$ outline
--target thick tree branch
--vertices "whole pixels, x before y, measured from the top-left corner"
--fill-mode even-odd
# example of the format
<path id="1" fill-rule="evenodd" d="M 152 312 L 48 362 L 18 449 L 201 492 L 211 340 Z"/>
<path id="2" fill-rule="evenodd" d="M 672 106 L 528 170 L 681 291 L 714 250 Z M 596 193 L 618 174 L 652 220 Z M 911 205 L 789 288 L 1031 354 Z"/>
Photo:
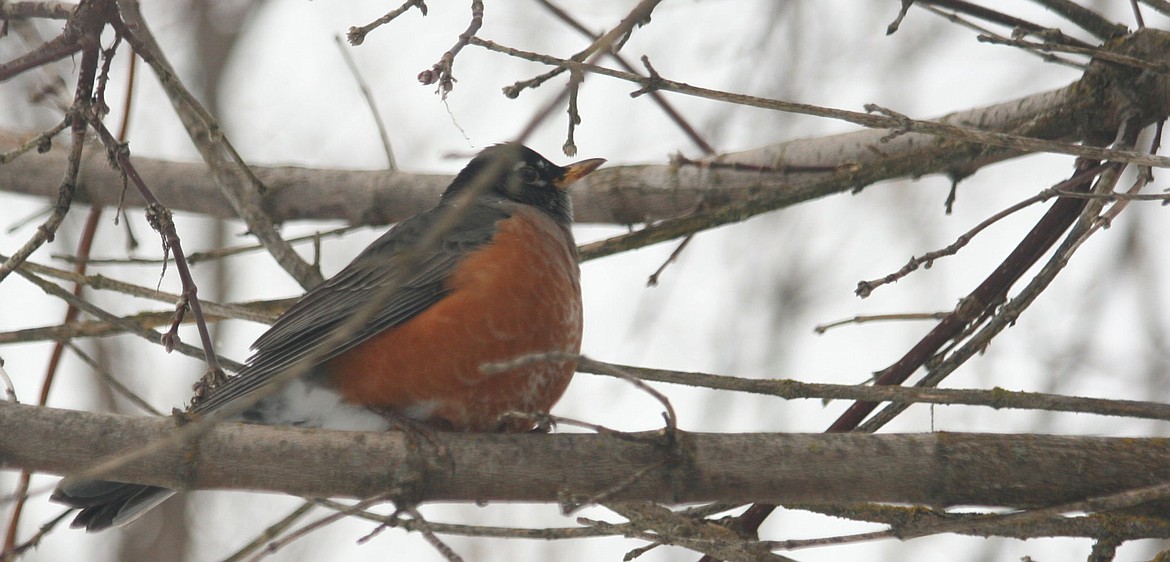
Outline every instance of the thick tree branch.
<path id="1" fill-rule="evenodd" d="M 1170 481 L 1170 441 L 1158 439 L 961 434 L 854 435 L 760 434 L 681 434 L 681 446 L 688 462 L 674 462 L 657 434 L 636 434 L 633 440 L 601 435 L 563 434 L 558 435 L 440 434 L 435 438 L 446 452 L 411 444 L 399 433 L 351 433 L 222 423 L 206 432 L 196 442 L 162 447 L 153 454 L 110 471 L 105 477 L 186 489 L 246 489 L 322 497 L 335 496 L 366 497 L 392 489 L 404 489 L 423 500 L 555 502 L 569 495 L 596 496 L 637 471 L 644 475 L 611 496 L 622 501 L 651 500 L 668 503 L 759 500 L 843 505 L 868 501 L 947 505 L 1046 506 Z M 165 438 L 174 428 L 175 420 L 99 414 L 4 403 L 0 405 L 0 423 L 7 437 L 0 442 L 0 468 L 65 474 L 82 471 L 104 458 Z"/>
<path id="2" fill-rule="evenodd" d="M 914 178 L 929 174 L 946 174 L 956 178 L 966 177 L 983 166 L 1044 148 L 1041 143 L 1022 151 L 947 139 L 923 133 L 870 129 L 852 133 L 791 141 L 711 158 L 705 163 L 736 163 L 751 167 L 671 165 L 618 166 L 598 171 L 573 189 L 578 222 L 632 224 L 688 215 L 697 207 L 752 203 L 754 207 L 727 220 L 740 220 L 761 212 L 897 178 Z M 987 107 L 952 113 L 930 121 L 1050 141 L 1077 142 L 1114 131 L 1124 112 L 1138 104 L 1145 123 L 1170 115 L 1170 75 L 1099 64 L 1082 79 L 1067 87 Z M 452 176 L 381 171 L 319 170 L 291 167 L 253 167 L 256 176 L 267 188 L 260 206 L 276 222 L 303 219 L 342 219 L 354 224 L 388 224 L 432 206 Z M 237 217 L 205 165 L 136 159 L 139 170 L 158 195 L 173 210 L 194 212 L 222 218 Z M 28 154 L 0 167 L 0 190 L 50 197 L 58 171 L 64 166 L 65 156 L 54 150 L 47 154 Z M 121 178 L 98 157 L 87 161 L 77 195 L 78 201 L 114 205 L 121 189 Z M 1114 50 L 1154 61 L 1164 60 L 1170 33 L 1150 30 L 1129 38 Z M 790 172 L 793 167 L 838 170 L 834 172 Z M 141 206 L 141 201 L 130 195 L 127 204 Z M 1129 73 L 1121 80 L 1116 73 Z"/>

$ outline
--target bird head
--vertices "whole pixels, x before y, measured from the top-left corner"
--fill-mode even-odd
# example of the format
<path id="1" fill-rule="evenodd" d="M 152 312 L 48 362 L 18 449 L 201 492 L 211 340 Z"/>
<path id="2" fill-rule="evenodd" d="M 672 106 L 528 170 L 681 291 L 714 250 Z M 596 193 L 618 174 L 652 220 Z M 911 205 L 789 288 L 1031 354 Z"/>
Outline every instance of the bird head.
<path id="1" fill-rule="evenodd" d="M 506 143 L 488 147 L 475 156 L 458 175 L 443 195 L 444 200 L 466 192 L 477 196 L 501 197 L 533 206 L 547 213 L 560 222 L 567 224 L 572 222 L 572 204 L 566 188 L 599 167 L 606 161 L 597 157 L 560 167 L 527 147 L 517 143 Z"/>

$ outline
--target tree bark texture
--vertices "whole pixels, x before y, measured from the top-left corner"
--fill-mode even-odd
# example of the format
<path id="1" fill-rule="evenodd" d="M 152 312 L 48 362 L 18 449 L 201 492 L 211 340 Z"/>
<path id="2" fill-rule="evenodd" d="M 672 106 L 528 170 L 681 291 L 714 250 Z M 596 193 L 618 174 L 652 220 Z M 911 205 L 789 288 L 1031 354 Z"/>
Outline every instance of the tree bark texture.
<path id="1" fill-rule="evenodd" d="M 634 224 L 682 216 L 704 207 L 759 201 L 770 208 L 777 208 L 898 178 L 914 178 L 929 174 L 945 174 L 957 180 L 976 172 L 980 167 L 1037 150 L 966 141 L 978 135 L 953 137 L 878 128 L 811 139 L 800 139 L 706 159 L 699 164 L 676 162 L 670 164 L 615 166 L 598 171 L 573 188 L 578 223 Z M 1078 81 L 1058 90 L 1035 94 L 991 106 L 952 113 L 932 120 L 941 124 L 1043 140 L 1069 142 L 1111 140 L 1124 117 L 1135 113 L 1147 124 L 1170 115 L 1170 72 L 1097 62 Z M 402 172 L 314 169 L 286 166 L 253 166 L 254 173 L 268 188 L 260 204 L 274 221 L 339 219 L 355 224 L 389 224 L 433 206 L 453 176 Z M 225 218 L 237 217 L 206 165 L 134 157 L 134 162 L 150 187 L 169 209 Z M 28 153 L 0 167 L 0 190 L 48 197 L 53 193 L 68 154 L 54 149 L 46 154 Z M 108 166 L 103 149 L 88 151 L 76 200 L 114 206 L 122 193 L 122 178 Z M 1166 61 L 1170 52 L 1170 33 L 1148 28 L 1107 46 L 1111 51 L 1151 61 Z M 0 150 L 14 146 L 22 135 L 0 130 Z M 125 201 L 132 206 L 142 205 L 136 193 L 127 192 Z M 819 167 L 814 173 L 793 168 Z"/>
<path id="2" fill-rule="evenodd" d="M 0 403 L 0 468 L 71 475 L 136 448 L 168 443 L 102 474 L 106 478 L 184 489 L 243 489 L 319 497 L 367 497 L 389 491 L 415 500 L 556 502 L 568 498 L 584 501 L 605 494 L 608 501 L 702 502 L 706 501 L 829 504 L 892 502 L 934 506 L 979 505 L 1021 508 L 1054 505 L 1170 481 L 1170 439 L 938 433 L 885 435 L 841 434 L 726 434 L 680 433 L 674 447 L 658 432 L 618 436 L 590 434 L 437 434 L 433 440 L 419 435 L 327 431 L 226 423 L 210 426 L 187 443 L 174 439 L 176 419 L 134 417 Z"/>

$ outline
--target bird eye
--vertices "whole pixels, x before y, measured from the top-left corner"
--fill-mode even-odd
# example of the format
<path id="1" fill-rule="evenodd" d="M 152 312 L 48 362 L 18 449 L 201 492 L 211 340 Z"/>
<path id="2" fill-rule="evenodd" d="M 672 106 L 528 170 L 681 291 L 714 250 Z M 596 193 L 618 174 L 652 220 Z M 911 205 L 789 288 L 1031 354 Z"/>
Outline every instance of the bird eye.
<path id="1" fill-rule="evenodd" d="M 520 180 L 527 184 L 534 184 L 539 182 L 539 174 L 531 167 L 525 166 L 518 171 Z"/>

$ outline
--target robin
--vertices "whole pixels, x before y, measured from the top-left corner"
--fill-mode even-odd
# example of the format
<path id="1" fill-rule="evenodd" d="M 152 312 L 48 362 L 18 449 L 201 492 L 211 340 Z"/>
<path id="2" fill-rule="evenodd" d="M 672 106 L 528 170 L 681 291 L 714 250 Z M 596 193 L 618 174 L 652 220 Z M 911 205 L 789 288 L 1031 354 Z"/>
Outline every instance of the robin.
<path id="1" fill-rule="evenodd" d="M 401 222 L 380 237 L 335 276 L 308 292 L 252 344 L 253 354 L 239 373 L 191 405 L 193 413 L 242 410 L 231 419 L 253 423 L 361 431 L 386 431 L 404 419 L 445 430 L 473 432 L 530 431 L 534 423 L 503 415 L 508 412 L 547 412 L 562 395 L 575 370 L 576 360 L 518 361 L 509 371 L 485 373 L 481 366 L 546 352 L 579 353 L 582 334 L 582 306 L 576 248 L 571 231 L 572 208 L 566 187 L 604 164 L 604 159 L 591 159 L 560 167 L 523 145 L 513 143 L 491 146 L 474 157 L 447 188 L 436 207 Z M 176 493 L 160 487 L 104 481 L 65 481 L 54 492 L 52 500 L 82 509 L 71 525 L 92 532 L 128 523 Z M 264 395 L 266 385 L 302 361 L 313 363 L 305 374 Z"/>

